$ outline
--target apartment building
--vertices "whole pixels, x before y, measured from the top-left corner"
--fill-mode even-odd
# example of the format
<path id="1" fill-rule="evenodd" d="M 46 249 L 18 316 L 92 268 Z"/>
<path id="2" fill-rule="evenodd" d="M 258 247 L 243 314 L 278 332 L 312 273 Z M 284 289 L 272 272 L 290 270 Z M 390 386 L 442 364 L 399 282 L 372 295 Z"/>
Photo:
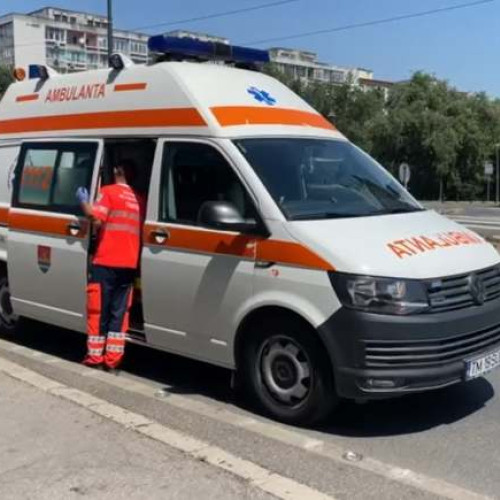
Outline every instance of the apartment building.
<path id="1" fill-rule="evenodd" d="M 50 7 L 48 7 L 26 14 L 10 14 L 0 17 L 0 64 L 12 66 L 26 66 L 32 63 L 46 64 L 61 72 L 67 72 L 106 67 L 108 46 L 107 37 L 107 17 L 93 14 Z M 138 63 L 144 63 L 148 61 L 147 35 L 135 32 L 122 30 L 113 30 L 113 51 L 122 52 Z"/>
<path id="2" fill-rule="evenodd" d="M 269 48 L 271 61 L 285 74 L 289 76 L 295 80 L 299 79 L 307 83 L 317 83 L 340 84 L 348 83 L 356 84 L 361 79 L 368 80 L 373 79 L 373 71 L 360 68 L 346 68 L 333 65 L 319 61 L 317 54 L 313 52 L 284 48 Z"/>

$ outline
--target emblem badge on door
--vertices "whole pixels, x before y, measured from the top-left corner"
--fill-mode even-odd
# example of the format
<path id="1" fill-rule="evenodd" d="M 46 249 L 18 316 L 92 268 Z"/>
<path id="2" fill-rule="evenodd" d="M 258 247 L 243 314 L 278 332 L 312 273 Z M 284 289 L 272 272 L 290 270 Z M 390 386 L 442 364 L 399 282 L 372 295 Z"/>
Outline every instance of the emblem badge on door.
<path id="1" fill-rule="evenodd" d="M 47 273 L 49 271 L 51 264 L 51 247 L 43 246 L 39 245 L 37 249 L 38 257 L 38 265 L 40 269 L 43 273 Z"/>

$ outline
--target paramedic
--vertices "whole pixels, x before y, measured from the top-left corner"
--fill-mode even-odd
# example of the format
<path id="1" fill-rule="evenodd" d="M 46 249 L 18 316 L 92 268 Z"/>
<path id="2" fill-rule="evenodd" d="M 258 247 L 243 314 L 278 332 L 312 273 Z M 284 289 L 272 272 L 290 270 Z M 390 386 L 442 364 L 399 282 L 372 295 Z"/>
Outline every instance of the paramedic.
<path id="1" fill-rule="evenodd" d="M 129 315 L 132 299 L 133 285 L 138 265 L 141 243 L 141 233 L 143 206 L 142 197 L 134 192 L 130 185 L 134 181 L 135 165 L 130 160 L 122 160 L 113 169 L 115 183 L 102 187 L 94 204 L 89 203 L 89 193 L 83 186 L 78 189 L 76 195 L 81 204 L 84 213 L 98 228 L 97 246 L 92 261 L 87 289 L 87 355 L 83 362 L 86 366 L 100 367 L 115 370 L 123 359 L 126 333 L 128 329 Z"/>

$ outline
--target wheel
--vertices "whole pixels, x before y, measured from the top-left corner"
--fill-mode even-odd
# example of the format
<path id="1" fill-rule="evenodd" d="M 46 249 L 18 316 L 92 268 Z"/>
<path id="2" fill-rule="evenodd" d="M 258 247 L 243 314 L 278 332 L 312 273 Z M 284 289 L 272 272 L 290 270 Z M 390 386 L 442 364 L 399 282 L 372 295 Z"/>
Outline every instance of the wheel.
<path id="1" fill-rule="evenodd" d="M 0 334 L 7 335 L 7 336 L 15 334 L 21 318 L 14 314 L 10 299 L 10 292 L 7 277 L 3 275 L 0 279 Z"/>
<path id="2" fill-rule="evenodd" d="M 338 403 L 338 398 L 335 392 L 331 367 L 324 348 L 311 327 L 300 320 L 294 320 L 287 318 L 268 319 L 260 325 L 254 325 L 247 334 L 247 341 L 242 355 L 243 371 L 243 381 L 257 403 L 266 413 L 278 420 L 288 424 L 301 425 L 316 423 L 326 418 Z"/>

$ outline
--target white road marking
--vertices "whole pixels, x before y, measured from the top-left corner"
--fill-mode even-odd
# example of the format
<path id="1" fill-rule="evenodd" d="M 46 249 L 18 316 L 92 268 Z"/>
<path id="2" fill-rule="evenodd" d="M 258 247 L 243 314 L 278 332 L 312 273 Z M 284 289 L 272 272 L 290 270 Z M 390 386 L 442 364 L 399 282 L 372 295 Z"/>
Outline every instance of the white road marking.
<path id="1" fill-rule="evenodd" d="M 480 218 L 469 216 L 459 216 L 453 217 L 452 215 L 451 219 L 456 222 L 471 228 L 475 229 L 500 230 L 500 219 L 486 218 Z"/>
<path id="2" fill-rule="evenodd" d="M 208 404 L 193 397 L 170 393 L 164 398 L 155 397 L 165 404 L 197 414 L 232 426 L 241 428 L 273 440 L 305 450 L 311 453 L 331 460 L 341 464 L 359 468 L 368 472 L 374 473 L 387 479 L 445 498 L 456 500 L 488 500 L 491 498 L 472 491 L 446 481 L 380 461 L 371 457 L 363 456 L 362 460 L 351 462 L 344 458 L 346 450 L 333 443 L 319 440 L 313 440 L 301 431 L 265 420 L 258 417 L 252 418 L 226 408 L 218 403 Z M 109 385 L 116 386 L 123 390 L 148 397 L 154 397 L 158 389 L 164 389 L 165 385 L 153 381 L 143 382 L 136 376 L 129 376 L 124 373 L 119 377 L 81 366 L 63 359 L 62 364 L 64 368 L 79 374 L 93 377 Z M 15 353 L 15 346 L 6 341 L 0 339 L 0 348 Z M 43 359 L 43 363 L 54 356 L 46 354 Z M 23 348 L 24 353 L 29 353 L 31 349 Z M 127 378 L 127 384 L 123 384 L 123 378 Z M 0 371 L 2 361 L 0 357 Z M 76 393 L 82 392 L 75 389 Z"/>
<path id="3" fill-rule="evenodd" d="M 221 469 L 246 481 L 252 486 L 283 500 L 334 500 L 333 497 L 291 479 L 275 473 L 252 462 L 238 457 L 218 447 L 192 437 L 155 422 L 141 415 L 124 409 L 120 407 L 81 391 L 52 380 L 22 366 L 0 358 L 0 371 L 13 378 L 21 381 L 50 394 L 72 402 L 120 425 L 178 450 L 191 457 L 205 462 L 216 468 Z"/>
<path id="4" fill-rule="evenodd" d="M 491 231 L 492 230 L 500 232 L 500 225 L 498 226 L 488 226 L 473 224 L 469 224 L 469 223 L 465 225 L 467 228 L 475 230 L 479 232 L 481 231 L 479 230 L 487 230 Z"/>

